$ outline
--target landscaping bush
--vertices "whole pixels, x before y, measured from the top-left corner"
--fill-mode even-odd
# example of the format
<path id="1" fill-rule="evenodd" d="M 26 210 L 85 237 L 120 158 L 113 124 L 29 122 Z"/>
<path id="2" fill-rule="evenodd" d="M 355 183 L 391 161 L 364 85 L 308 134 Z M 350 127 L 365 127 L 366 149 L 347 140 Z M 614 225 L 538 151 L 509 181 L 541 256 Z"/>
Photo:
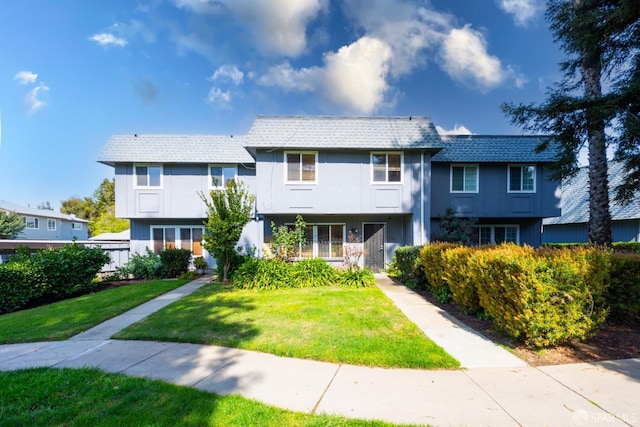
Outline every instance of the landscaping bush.
<path id="1" fill-rule="evenodd" d="M 291 287 L 291 277 L 290 272 L 291 268 L 291 264 L 277 258 L 271 259 L 259 259 L 251 258 L 242 264 L 237 270 L 232 277 L 232 282 L 234 287 L 242 289 L 274 289 Z"/>
<path id="2" fill-rule="evenodd" d="M 439 302 L 449 302 L 451 299 L 451 292 L 448 285 L 444 279 L 444 264 L 442 258 L 442 253 L 448 249 L 457 247 L 460 245 L 449 243 L 433 243 L 424 246 L 420 252 L 420 257 L 421 265 L 425 275 L 429 291 Z"/>
<path id="3" fill-rule="evenodd" d="M 41 297 L 47 290 L 49 286 L 43 271 L 39 269 L 31 262 L 12 262 L 0 264 L 0 313 L 8 313 L 19 309 L 26 305 L 29 301 Z"/>
<path id="4" fill-rule="evenodd" d="M 392 261 L 388 268 L 389 273 L 403 282 L 408 288 L 425 290 L 427 287 L 427 281 L 421 265 L 420 256 L 420 252 L 423 246 L 405 246 L 397 249 L 394 254 Z"/>
<path id="5" fill-rule="evenodd" d="M 468 314 L 477 314 L 482 311 L 480 305 L 476 283 L 476 281 L 469 271 L 468 261 L 470 257 L 477 253 L 481 249 L 464 247 L 460 246 L 447 249 L 441 252 L 441 256 L 444 268 L 443 275 L 443 279 L 450 291 L 453 301 L 464 311 Z"/>
<path id="6" fill-rule="evenodd" d="M 640 242 L 617 242 L 613 243 L 614 252 L 627 253 L 633 253 L 640 254 Z"/>
<path id="7" fill-rule="evenodd" d="M 191 251 L 184 249 L 179 249 L 174 248 L 170 249 L 166 249 L 160 252 L 159 256 L 162 264 L 162 275 L 166 278 L 176 278 L 182 273 L 188 271 L 191 258 Z"/>
<path id="8" fill-rule="evenodd" d="M 162 274 L 162 262 L 159 256 L 148 248 L 146 248 L 146 255 L 136 254 L 138 253 L 133 254 L 130 259 L 122 268 L 123 272 L 131 276 L 135 279 L 150 280 L 160 278 Z"/>
<path id="9" fill-rule="evenodd" d="M 592 248 L 561 249 L 536 252 L 530 247 L 522 247 L 511 244 L 505 244 L 498 247 L 477 252 L 468 261 L 471 274 L 476 280 L 480 305 L 493 320 L 495 325 L 512 337 L 523 341 L 533 347 L 546 347 L 584 339 L 592 335 L 604 320 L 607 312 L 604 302 L 604 293 L 609 273 L 609 253 Z"/>
<path id="10" fill-rule="evenodd" d="M 342 286 L 353 288 L 359 288 L 372 286 L 375 282 L 374 274 L 372 270 L 366 267 L 362 268 L 356 269 L 346 269 L 338 270 L 338 284 Z"/>
<path id="11" fill-rule="evenodd" d="M 208 266 L 206 260 L 202 257 L 196 257 L 193 262 L 194 268 L 195 268 L 197 272 L 198 270 L 203 274 L 204 274 Z"/>
<path id="12" fill-rule="evenodd" d="M 292 264 L 289 273 L 290 286 L 298 288 L 307 287 L 317 287 L 330 286 L 336 283 L 338 276 L 338 271 L 330 265 L 324 259 L 318 258 L 306 258 Z"/>
<path id="13" fill-rule="evenodd" d="M 228 273 L 228 277 L 232 278 L 235 271 L 237 271 L 240 266 L 244 264 L 247 260 L 254 259 L 251 253 L 245 254 L 239 253 L 241 252 L 235 251 L 231 252 L 230 259 L 230 264 Z M 222 279 L 224 276 L 224 262 L 216 262 L 216 273 L 218 278 Z"/>
<path id="14" fill-rule="evenodd" d="M 632 324 L 636 325 L 640 324 L 640 255 L 628 253 L 614 253 L 611 258 L 611 281 L 606 293 L 607 301 L 610 307 L 610 319 L 618 323 Z"/>

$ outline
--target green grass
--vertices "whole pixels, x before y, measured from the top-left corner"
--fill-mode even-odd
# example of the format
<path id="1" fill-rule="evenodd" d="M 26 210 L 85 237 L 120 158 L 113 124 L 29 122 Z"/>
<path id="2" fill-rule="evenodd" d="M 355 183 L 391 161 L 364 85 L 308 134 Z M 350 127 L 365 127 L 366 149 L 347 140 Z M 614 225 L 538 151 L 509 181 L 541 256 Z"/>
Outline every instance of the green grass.
<path id="1" fill-rule="evenodd" d="M 35 308 L 2 315 L 0 319 L 0 344 L 63 340 L 73 336 L 155 297 L 188 282 L 184 280 L 160 280 L 129 285 L 85 295 Z"/>
<path id="2" fill-rule="evenodd" d="M 206 285 L 197 291 L 116 334 L 116 338 L 211 344 L 253 350 L 291 357 L 369 366 L 432 369 L 459 367 L 459 363 L 427 337 L 376 287 L 356 289 L 335 287 L 272 290 L 268 291 L 234 290 L 215 283 Z"/>
<path id="3" fill-rule="evenodd" d="M 382 426 L 393 426 L 388 423 L 348 419 L 342 417 L 301 413 L 280 409 L 235 395 L 224 396 L 153 380 L 129 377 L 119 374 L 108 374 L 95 369 L 60 369 L 38 368 L 0 373 L 0 425 L 5 426 L 157 426 Z"/>

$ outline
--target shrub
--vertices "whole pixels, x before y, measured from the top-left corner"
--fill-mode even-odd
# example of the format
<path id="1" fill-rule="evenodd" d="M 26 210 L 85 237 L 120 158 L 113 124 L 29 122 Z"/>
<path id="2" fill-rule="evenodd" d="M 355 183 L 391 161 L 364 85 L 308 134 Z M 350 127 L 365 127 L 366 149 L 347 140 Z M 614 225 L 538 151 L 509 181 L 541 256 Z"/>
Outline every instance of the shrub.
<path id="1" fill-rule="evenodd" d="M 290 273 L 291 265 L 284 261 L 276 258 L 272 259 L 257 259 L 251 258 L 241 265 L 232 277 L 232 282 L 234 287 L 244 289 L 274 289 L 291 287 L 291 277 Z"/>
<path id="2" fill-rule="evenodd" d="M 237 250 L 229 253 L 229 264 L 228 277 L 232 277 L 236 270 L 244 263 L 248 260 L 254 258 L 250 253 L 246 254 L 242 254 Z M 224 278 L 224 263 L 216 261 L 216 273 L 218 278 Z"/>
<path id="3" fill-rule="evenodd" d="M 348 269 L 338 270 L 338 285 L 353 288 L 359 288 L 372 286 L 375 282 L 374 274 L 372 270 L 366 267 L 358 269 Z"/>
<path id="4" fill-rule="evenodd" d="M 640 242 L 617 242 L 613 243 L 613 248 L 615 252 L 628 253 L 633 253 L 640 254 Z"/>
<path id="5" fill-rule="evenodd" d="M 396 277 L 407 285 L 408 287 L 416 289 L 427 289 L 427 281 L 420 260 L 420 252 L 423 246 L 405 246 L 397 249 L 394 254 L 391 264 L 387 269 L 392 276 Z"/>
<path id="6" fill-rule="evenodd" d="M 208 266 L 206 260 L 202 257 L 195 257 L 193 261 L 194 269 L 195 267 L 196 271 L 200 270 L 202 274 L 204 274 Z"/>
<path id="7" fill-rule="evenodd" d="M 123 266 L 122 270 L 135 279 L 149 280 L 161 277 L 162 262 L 159 256 L 148 248 L 146 248 L 146 255 L 137 254 L 133 254 L 129 261 Z"/>
<path id="8" fill-rule="evenodd" d="M 444 279 L 444 264 L 442 258 L 442 253 L 448 249 L 457 247 L 460 245 L 449 243 L 432 243 L 424 246 L 420 252 L 420 256 L 421 266 L 424 272 L 428 287 L 429 292 L 440 302 L 449 302 L 451 299 L 451 292 L 447 284 Z"/>
<path id="9" fill-rule="evenodd" d="M 177 249 L 173 248 L 171 249 L 166 249 L 160 252 L 159 256 L 162 264 L 162 275 L 167 278 L 176 278 L 182 273 L 186 272 L 189 268 L 191 257 L 191 251 L 184 249 Z"/>
<path id="10" fill-rule="evenodd" d="M 0 313 L 6 313 L 20 309 L 30 301 L 39 298 L 45 293 L 49 286 L 43 271 L 38 268 L 35 264 L 23 261 L 21 262 L 14 261 L 8 263 L 0 264 Z"/>
<path id="11" fill-rule="evenodd" d="M 607 301 L 610 307 L 610 318 L 614 321 L 619 323 L 640 324 L 640 255 L 627 253 L 613 253 L 611 260 L 611 281 L 606 293 Z"/>
<path id="12" fill-rule="evenodd" d="M 476 283 L 473 275 L 469 274 L 468 262 L 470 257 L 474 255 L 479 249 L 473 249 L 465 247 L 456 247 L 444 250 L 441 254 L 444 269 L 443 278 L 450 290 L 453 301 L 464 311 L 469 314 L 478 314 L 481 310 Z"/>
<path id="13" fill-rule="evenodd" d="M 324 259 L 318 258 L 306 258 L 292 264 L 289 273 L 291 287 L 301 288 L 304 287 L 317 287 L 330 286 L 336 283 L 338 276 L 337 270 L 327 263 Z"/>
<path id="14" fill-rule="evenodd" d="M 469 258 L 470 272 L 477 282 L 480 305 L 493 320 L 496 326 L 512 337 L 534 347 L 546 347 L 588 338 L 604 320 L 607 312 L 603 303 L 609 268 L 609 256 L 607 252 L 592 248 L 561 249 L 536 252 L 531 247 L 521 247 L 511 244 L 505 244 L 498 247 L 477 252 Z"/>

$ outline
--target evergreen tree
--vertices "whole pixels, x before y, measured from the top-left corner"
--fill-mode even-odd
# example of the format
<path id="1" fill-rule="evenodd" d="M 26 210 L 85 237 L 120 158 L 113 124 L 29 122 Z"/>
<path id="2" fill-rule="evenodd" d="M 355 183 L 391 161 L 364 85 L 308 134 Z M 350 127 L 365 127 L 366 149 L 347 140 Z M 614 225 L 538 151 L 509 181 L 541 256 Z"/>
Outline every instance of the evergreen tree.
<path id="1" fill-rule="evenodd" d="M 609 245 L 611 241 L 611 217 L 609 207 L 609 191 L 607 175 L 607 147 L 613 144 L 616 149 L 616 158 L 625 161 L 628 174 L 622 186 L 618 188 L 617 197 L 622 201 L 629 200 L 640 186 L 640 126 L 639 122 L 640 76 L 640 2 L 636 0 L 550 0 L 547 4 L 546 17 L 555 38 L 567 55 L 567 59 L 560 65 L 565 78 L 547 91 L 547 99 L 541 104 L 504 104 L 502 108 L 515 124 L 528 131 L 540 132 L 550 136 L 537 148 L 542 151 L 550 147 L 556 149 L 555 177 L 561 179 L 572 176 L 578 169 L 577 155 L 586 145 L 589 165 L 589 209 L 588 236 L 592 243 Z"/>
<path id="2" fill-rule="evenodd" d="M 14 212 L 8 211 L 0 211 L 0 239 L 15 239 L 25 227 L 25 221 L 23 217 Z"/>

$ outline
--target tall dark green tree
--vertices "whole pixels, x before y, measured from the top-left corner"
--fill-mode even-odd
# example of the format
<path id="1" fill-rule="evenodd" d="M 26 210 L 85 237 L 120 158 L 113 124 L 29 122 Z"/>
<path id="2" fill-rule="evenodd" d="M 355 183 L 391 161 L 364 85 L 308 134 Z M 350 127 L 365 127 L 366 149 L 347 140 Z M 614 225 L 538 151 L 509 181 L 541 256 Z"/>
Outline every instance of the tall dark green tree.
<path id="1" fill-rule="evenodd" d="M 223 262 L 223 282 L 228 282 L 228 275 L 235 249 L 245 225 L 250 221 L 252 212 L 254 208 L 255 196 L 249 193 L 241 181 L 237 182 L 233 179 L 228 182 L 223 190 L 210 190 L 210 201 L 203 194 L 199 194 L 208 209 L 207 218 L 205 222 L 205 232 L 203 245 L 206 250 L 215 257 L 217 262 Z"/>
<path id="2" fill-rule="evenodd" d="M 25 227 L 25 219 L 21 216 L 14 212 L 8 211 L 0 211 L 0 239 L 15 239 Z"/>
<path id="3" fill-rule="evenodd" d="M 638 122 L 640 86 L 640 2 L 636 0 L 548 0 L 546 17 L 555 38 L 567 55 L 566 60 L 560 64 L 565 78 L 547 91 L 547 99 L 539 105 L 529 104 L 505 104 L 501 107 L 514 123 L 527 131 L 540 132 L 550 136 L 537 148 L 544 151 L 550 147 L 556 149 L 555 177 L 561 179 L 572 176 L 578 169 L 577 156 L 583 147 L 587 147 L 589 168 L 589 208 L 588 237 L 592 243 L 607 245 L 611 243 L 611 217 L 609 207 L 609 189 L 607 173 L 607 147 L 614 146 L 617 159 L 625 162 L 628 174 L 622 186 L 617 189 L 617 198 L 627 202 L 640 187 L 640 126 Z"/>

